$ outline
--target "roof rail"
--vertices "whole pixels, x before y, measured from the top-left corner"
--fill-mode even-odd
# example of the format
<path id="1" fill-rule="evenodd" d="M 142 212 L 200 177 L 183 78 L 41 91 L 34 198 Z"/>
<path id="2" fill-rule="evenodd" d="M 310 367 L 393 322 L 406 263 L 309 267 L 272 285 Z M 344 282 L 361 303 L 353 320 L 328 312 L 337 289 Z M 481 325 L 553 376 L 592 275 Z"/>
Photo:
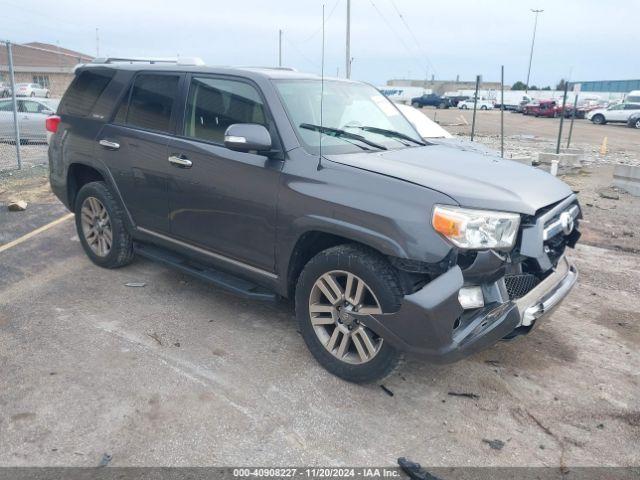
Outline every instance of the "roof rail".
<path id="1" fill-rule="evenodd" d="M 205 65 L 204 61 L 197 57 L 158 58 L 130 57 L 102 57 L 100 58 L 96 58 L 90 63 L 97 64 L 128 63 L 143 63 L 156 64 L 160 63 L 169 64 L 173 64 L 185 66 L 201 66 Z"/>
<path id="2" fill-rule="evenodd" d="M 239 66 L 234 68 L 252 69 L 271 70 L 276 70 L 289 71 L 298 72 L 296 71 L 298 70 L 293 67 L 288 67 L 268 66 Z"/>

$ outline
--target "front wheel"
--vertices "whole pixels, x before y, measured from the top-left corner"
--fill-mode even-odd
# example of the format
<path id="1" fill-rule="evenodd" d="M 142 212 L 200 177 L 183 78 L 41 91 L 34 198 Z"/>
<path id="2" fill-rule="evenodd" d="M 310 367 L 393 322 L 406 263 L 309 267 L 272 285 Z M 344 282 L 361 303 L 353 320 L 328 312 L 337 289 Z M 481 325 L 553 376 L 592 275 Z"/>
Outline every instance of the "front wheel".
<path id="1" fill-rule="evenodd" d="M 385 258 L 373 251 L 361 246 L 347 244 L 331 248 L 317 254 L 306 266 L 298 279 L 295 298 L 297 319 L 300 331 L 309 349 L 318 362 L 331 373 L 345 380 L 357 383 L 365 383 L 379 381 L 392 373 L 401 364 L 402 354 L 367 326 L 357 314 L 377 314 L 395 312 L 400 308 L 402 294 L 395 271 Z"/>
<path id="2" fill-rule="evenodd" d="M 46 98 L 50 98 L 50 92 L 46 92 L 45 97 Z"/>
<path id="3" fill-rule="evenodd" d="M 30 97 L 35 97 L 35 92 L 31 92 Z"/>
<path id="4" fill-rule="evenodd" d="M 593 123 L 598 125 L 602 125 L 606 123 L 605 117 L 601 114 L 596 114 L 591 119 Z"/>
<path id="5" fill-rule="evenodd" d="M 480 107 L 480 110 L 486 110 L 489 108 L 485 105 L 484 105 Z"/>
<path id="6" fill-rule="evenodd" d="M 459 107 L 461 108 L 459 109 L 461 109 L 465 110 L 469 108 L 465 105 L 463 105 Z"/>
<path id="7" fill-rule="evenodd" d="M 636 129 L 640 129 L 640 118 L 635 121 L 634 126 Z"/>
<path id="8" fill-rule="evenodd" d="M 416 108 L 420 108 L 420 104 L 417 102 L 413 102 L 412 105 L 412 107 Z"/>

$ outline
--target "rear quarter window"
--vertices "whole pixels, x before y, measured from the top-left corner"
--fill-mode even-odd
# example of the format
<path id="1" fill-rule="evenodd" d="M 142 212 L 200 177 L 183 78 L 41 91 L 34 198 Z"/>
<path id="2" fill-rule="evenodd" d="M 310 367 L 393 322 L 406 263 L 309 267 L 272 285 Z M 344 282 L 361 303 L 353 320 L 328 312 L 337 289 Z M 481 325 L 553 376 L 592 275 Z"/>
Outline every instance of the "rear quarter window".
<path id="1" fill-rule="evenodd" d="M 111 81 L 115 74 L 115 70 L 85 70 L 78 75 L 70 85 L 61 102 L 59 113 L 68 115 L 85 117 L 90 114 L 99 97 Z"/>

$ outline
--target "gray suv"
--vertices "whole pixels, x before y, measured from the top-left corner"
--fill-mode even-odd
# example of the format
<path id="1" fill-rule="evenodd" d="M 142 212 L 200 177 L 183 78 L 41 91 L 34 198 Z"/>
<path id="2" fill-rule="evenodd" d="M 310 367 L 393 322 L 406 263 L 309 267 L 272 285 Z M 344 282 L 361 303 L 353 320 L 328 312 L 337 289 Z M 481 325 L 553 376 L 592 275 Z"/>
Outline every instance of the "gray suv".
<path id="1" fill-rule="evenodd" d="M 54 117 L 46 122 L 52 136 L 49 149 L 51 189 L 76 216 L 76 226 L 85 252 L 95 264 L 108 268 L 125 266 L 138 254 L 187 272 L 249 298 L 272 300 L 281 297 L 294 299 L 299 330 L 313 356 L 330 372 L 352 382 L 372 382 L 392 373 L 406 352 L 434 362 L 452 362 L 505 339 L 528 333 L 569 293 L 578 275 L 564 251 L 576 244 L 581 211 L 575 195 L 566 184 L 543 171 L 492 156 L 425 142 L 395 106 L 370 85 L 347 80 L 328 79 L 281 69 L 217 68 L 182 63 L 162 64 L 102 60 L 79 68 Z"/>

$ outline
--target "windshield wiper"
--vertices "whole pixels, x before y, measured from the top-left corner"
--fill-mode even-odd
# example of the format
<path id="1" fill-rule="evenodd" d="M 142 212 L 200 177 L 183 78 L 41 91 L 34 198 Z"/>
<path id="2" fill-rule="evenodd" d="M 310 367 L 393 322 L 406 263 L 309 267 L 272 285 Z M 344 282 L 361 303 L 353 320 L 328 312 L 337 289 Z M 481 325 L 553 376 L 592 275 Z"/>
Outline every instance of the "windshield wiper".
<path id="1" fill-rule="evenodd" d="M 356 140 L 375 148 L 382 150 L 388 150 L 385 146 L 369 140 L 361 135 L 351 133 L 344 130 L 307 123 L 303 123 L 298 126 L 306 129 L 319 132 L 333 137 Z"/>
<path id="2" fill-rule="evenodd" d="M 422 146 L 428 145 L 426 143 L 415 139 L 403 133 L 392 130 L 369 126 L 358 126 L 354 128 L 373 133 L 382 135 L 387 137 L 401 139 L 409 141 Z"/>

